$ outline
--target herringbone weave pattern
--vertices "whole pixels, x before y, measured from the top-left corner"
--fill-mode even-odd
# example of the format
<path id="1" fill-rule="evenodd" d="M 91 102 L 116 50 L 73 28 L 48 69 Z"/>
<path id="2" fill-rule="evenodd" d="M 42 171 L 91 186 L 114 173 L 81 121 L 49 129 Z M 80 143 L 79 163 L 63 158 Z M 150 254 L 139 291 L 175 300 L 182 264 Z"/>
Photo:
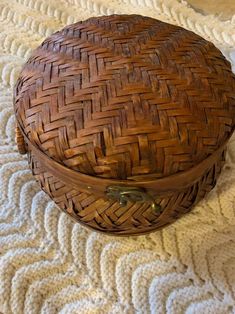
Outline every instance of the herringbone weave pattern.
<path id="1" fill-rule="evenodd" d="M 32 55 L 22 70 L 15 89 L 15 108 L 17 119 L 29 139 L 50 157 L 72 169 L 89 175 L 115 179 L 146 180 L 167 176 L 189 169 L 200 162 L 220 147 L 230 135 L 234 127 L 235 115 L 235 79 L 230 69 L 229 63 L 215 46 L 197 35 L 182 28 L 153 19 L 136 15 L 113 15 L 104 17 L 92 18 L 69 26 L 49 37 Z M 31 167 L 42 187 L 55 201 L 63 209 L 76 219 L 98 230 L 125 234 L 149 231 L 172 221 L 195 205 L 215 184 L 221 165 L 212 163 L 210 170 L 198 176 L 198 181 L 187 188 L 173 193 L 169 187 L 168 195 L 161 195 L 156 191 L 162 212 L 153 211 L 150 203 L 140 204 L 130 203 L 122 208 L 118 203 L 97 197 L 94 191 L 82 193 L 77 186 L 74 190 L 69 181 L 63 182 L 46 170 L 35 152 L 31 159 Z M 21 137 L 19 144 L 20 151 L 24 150 Z"/>
<path id="2" fill-rule="evenodd" d="M 230 133 L 234 124 L 235 106 L 234 101 L 235 79 L 230 72 L 230 66 L 221 53 L 210 43 L 193 33 L 178 27 L 148 18 L 134 15 L 124 16 L 93 18 L 70 26 L 50 37 L 37 49 L 24 67 L 16 88 L 16 113 L 29 138 L 51 157 L 71 168 L 92 175 L 123 179 L 152 174 L 151 178 L 165 176 L 188 169 L 205 158 L 223 143 Z"/>

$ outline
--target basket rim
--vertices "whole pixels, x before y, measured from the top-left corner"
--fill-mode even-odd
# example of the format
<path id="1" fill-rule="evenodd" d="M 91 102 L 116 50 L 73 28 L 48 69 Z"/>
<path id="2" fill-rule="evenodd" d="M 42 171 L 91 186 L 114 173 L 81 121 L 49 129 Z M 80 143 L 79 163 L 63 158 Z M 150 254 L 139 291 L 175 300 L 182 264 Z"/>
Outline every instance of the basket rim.
<path id="1" fill-rule="evenodd" d="M 202 175 L 211 168 L 211 167 L 225 148 L 233 132 L 228 137 L 221 146 L 210 155 L 202 161 L 185 171 L 179 172 L 165 177 L 149 180 L 141 180 L 137 181 L 133 180 L 125 180 L 113 179 L 97 177 L 82 173 L 69 168 L 55 160 L 51 158 L 43 152 L 34 144 L 30 141 L 19 123 L 17 121 L 17 126 L 22 134 L 23 138 L 30 149 L 37 157 L 46 170 L 54 175 L 64 183 L 72 186 L 77 189 L 85 192 L 86 193 L 93 193 L 97 195 L 104 196 L 106 193 L 107 187 L 116 185 L 136 187 L 140 187 L 151 191 L 153 195 L 161 193 L 162 194 L 179 191 L 187 188 L 199 180 Z"/>

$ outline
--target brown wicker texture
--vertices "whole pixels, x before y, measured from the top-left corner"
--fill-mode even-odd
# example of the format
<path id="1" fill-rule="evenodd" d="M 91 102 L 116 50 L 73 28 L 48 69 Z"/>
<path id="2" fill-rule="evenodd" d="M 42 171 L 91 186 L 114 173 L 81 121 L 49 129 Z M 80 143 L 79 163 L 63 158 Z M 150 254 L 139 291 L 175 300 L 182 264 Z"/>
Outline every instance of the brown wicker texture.
<path id="1" fill-rule="evenodd" d="M 136 15 L 115 15 L 93 18 L 68 26 L 48 38 L 34 52 L 23 68 L 15 88 L 15 111 L 18 124 L 17 131 L 17 140 L 20 153 L 25 153 L 28 149 L 30 165 L 41 186 L 63 210 L 80 222 L 97 230 L 115 234 L 138 234 L 151 231 L 172 221 L 186 212 L 212 189 L 223 164 L 225 146 L 234 129 L 235 119 L 235 78 L 231 71 L 230 65 L 215 46 L 197 35 L 182 28 L 153 19 Z M 123 188 L 128 187 L 141 189 L 137 197 L 150 196 L 143 202 L 132 201 L 129 197 L 127 204 L 119 205 L 118 199 L 110 199 L 107 195 L 108 187 L 117 185 Z M 153 208 L 151 199 L 162 208 Z"/>

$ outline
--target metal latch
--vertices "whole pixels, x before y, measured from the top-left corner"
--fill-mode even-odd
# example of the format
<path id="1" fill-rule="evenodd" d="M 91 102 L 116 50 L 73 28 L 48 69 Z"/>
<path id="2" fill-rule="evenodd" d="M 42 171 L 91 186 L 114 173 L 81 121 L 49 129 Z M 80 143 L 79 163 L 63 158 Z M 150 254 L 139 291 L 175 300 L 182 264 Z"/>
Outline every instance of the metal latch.
<path id="1" fill-rule="evenodd" d="M 137 187 L 121 186 L 108 186 L 106 190 L 106 194 L 109 199 L 115 200 L 119 202 L 120 206 L 124 207 L 125 206 L 126 206 L 128 201 L 132 202 L 133 203 L 137 202 L 140 203 L 151 202 L 151 206 L 154 210 L 159 211 L 161 210 L 161 206 L 155 202 L 154 198 L 150 195 L 146 193 L 146 191 L 142 188 Z"/>

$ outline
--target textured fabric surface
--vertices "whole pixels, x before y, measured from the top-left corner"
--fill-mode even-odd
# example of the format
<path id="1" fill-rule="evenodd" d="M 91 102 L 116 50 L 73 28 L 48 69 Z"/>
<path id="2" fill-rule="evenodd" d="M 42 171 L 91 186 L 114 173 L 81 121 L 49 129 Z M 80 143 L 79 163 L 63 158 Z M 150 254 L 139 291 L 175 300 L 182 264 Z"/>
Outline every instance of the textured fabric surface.
<path id="1" fill-rule="evenodd" d="M 116 13 L 136 13 L 146 15 L 187 28 L 212 41 L 235 66 L 235 47 L 234 20 L 223 22 L 212 16 L 205 17 L 195 12 L 184 3 L 173 0 L 116 0 L 112 1 L 98 0 L 60 0 L 56 1 L 38 0 L 0 0 L 0 188 L 0 312 L 4 314 L 39 313 L 112 313 L 167 313 L 178 314 L 207 313 L 220 314 L 235 313 L 235 136 L 230 140 L 226 164 L 215 189 L 192 212 L 166 228 L 146 236 L 119 238 L 99 234 L 90 231 L 73 222 L 55 206 L 45 193 L 40 190 L 27 165 L 27 158 L 18 154 L 14 140 L 14 119 L 12 103 L 12 90 L 21 66 L 28 58 L 32 50 L 39 45 L 46 36 L 68 24 L 91 16 Z"/>

